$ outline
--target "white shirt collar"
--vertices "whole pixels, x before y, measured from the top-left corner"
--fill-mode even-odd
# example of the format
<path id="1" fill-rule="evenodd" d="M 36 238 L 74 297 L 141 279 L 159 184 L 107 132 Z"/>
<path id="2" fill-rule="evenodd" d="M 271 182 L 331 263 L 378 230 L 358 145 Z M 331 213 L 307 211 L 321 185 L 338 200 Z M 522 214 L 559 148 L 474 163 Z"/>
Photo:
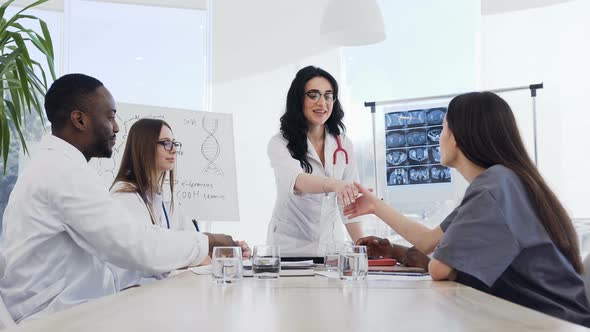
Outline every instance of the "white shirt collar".
<path id="1" fill-rule="evenodd" d="M 40 149 L 55 150 L 59 150 L 63 151 L 66 156 L 73 161 L 78 162 L 83 165 L 87 165 L 87 161 L 81 151 L 68 142 L 54 135 L 50 134 L 42 137 L 40 144 Z"/>
<path id="2" fill-rule="evenodd" d="M 336 137 L 330 133 L 326 127 L 325 129 L 324 153 L 325 163 L 327 164 L 333 164 L 333 153 L 337 147 Z M 307 140 L 308 146 L 308 150 L 307 154 L 309 158 L 316 160 L 320 165 L 321 163 L 320 158 L 311 141 L 308 136 Z M 344 144 L 342 141 L 342 145 Z"/>

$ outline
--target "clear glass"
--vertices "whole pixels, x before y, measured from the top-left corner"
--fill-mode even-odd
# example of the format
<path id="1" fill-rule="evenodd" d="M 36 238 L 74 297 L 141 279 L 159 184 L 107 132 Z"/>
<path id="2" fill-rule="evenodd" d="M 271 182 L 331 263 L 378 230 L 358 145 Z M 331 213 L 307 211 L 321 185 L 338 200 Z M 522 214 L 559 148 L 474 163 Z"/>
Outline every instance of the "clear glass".
<path id="1" fill-rule="evenodd" d="M 243 276 L 243 272 L 242 251 L 240 247 L 214 247 L 212 257 L 212 273 L 213 281 L 217 283 L 237 283 Z"/>
<path id="2" fill-rule="evenodd" d="M 356 281 L 359 280 L 365 280 L 368 272 L 368 262 L 366 246 L 352 246 L 350 247 L 345 247 L 339 255 L 338 266 L 338 272 L 341 280 L 346 280 Z"/>
<path id="3" fill-rule="evenodd" d="M 253 249 L 252 263 L 253 275 L 255 278 L 266 279 L 272 279 L 280 277 L 280 250 L 279 246 L 265 245 L 256 245 Z"/>
<path id="4" fill-rule="evenodd" d="M 334 242 L 327 246 L 326 251 L 324 257 L 324 266 L 326 271 L 337 271 L 338 267 L 338 262 L 340 253 L 346 248 L 354 246 L 354 243 L 351 241 L 338 241 Z"/>

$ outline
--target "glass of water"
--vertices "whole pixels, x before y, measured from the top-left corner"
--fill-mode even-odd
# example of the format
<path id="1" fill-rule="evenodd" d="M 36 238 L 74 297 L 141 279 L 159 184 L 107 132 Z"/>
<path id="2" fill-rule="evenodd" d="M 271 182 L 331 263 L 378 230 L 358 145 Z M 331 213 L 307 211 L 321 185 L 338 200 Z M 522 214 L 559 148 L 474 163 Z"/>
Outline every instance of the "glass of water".
<path id="1" fill-rule="evenodd" d="M 242 251 L 240 247 L 214 247 L 212 255 L 212 274 L 213 280 L 217 283 L 236 283 L 242 278 L 243 274 Z"/>
<path id="2" fill-rule="evenodd" d="M 253 275 L 255 278 L 266 279 L 272 279 L 280 277 L 280 250 L 279 246 L 267 245 L 256 245 L 253 249 L 252 263 Z"/>
<path id="3" fill-rule="evenodd" d="M 351 241 L 338 241 L 332 243 L 328 245 L 324 257 L 324 266 L 326 271 L 337 271 L 338 267 L 338 261 L 340 253 L 347 247 L 351 247 L 355 244 Z"/>
<path id="4" fill-rule="evenodd" d="M 359 280 L 365 280 L 368 272 L 368 259 L 366 246 L 349 246 L 351 247 L 346 247 L 340 252 L 338 263 L 338 271 L 340 279 L 345 280 L 350 280 L 354 281 Z"/>

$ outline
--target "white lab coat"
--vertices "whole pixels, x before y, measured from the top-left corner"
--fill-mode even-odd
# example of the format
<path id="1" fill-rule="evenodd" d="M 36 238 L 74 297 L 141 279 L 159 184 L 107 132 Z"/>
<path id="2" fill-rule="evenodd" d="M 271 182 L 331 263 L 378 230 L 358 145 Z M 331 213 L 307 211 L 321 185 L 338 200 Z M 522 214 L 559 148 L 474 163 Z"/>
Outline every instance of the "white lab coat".
<path id="1" fill-rule="evenodd" d="M 162 207 L 162 201 L 164 202 L 170 226 L 170 229 L 178 231 L 188 231 L 197 233 L 201 240 L 206 243 L 209 239 L 206 235 L 197 232 L 192 220 L 187 216 L 179 205 L 177 201 L 174 202 L 174 209 L 171 208 L 172 204 L 169 195 L 156 195 L 153 199 L 154 211 L 157 226 L 167 228 L 166 219 Z M 133 221 L 143 225 L 152 226 L 150 215 L 146 205 L 141 198 L 139 194 L 131 192 L 116 192 L 118 190 L 126 187 L 126 183 L 121 182 L 117 182 L 110 191 L 113 199 L 125 206 L 129 214 L 133 217 Z M 168 273 L 153 275 L 155 274 L 147 274 L 137 270 L 122 269 L 115 266 L 112 269 L 120 283 L 127 286 L 144 284 L 167 277 Z"/>
<path id="2" fill-rule="evenodd" d="M 304 172 L 299 161 L 292 157 L 287 147 L 287 142 L 280 133 L 272 137 L 268 145 L 268 153 L 275 176 L 277 191 L 277 197 L 271 220 L 268 229 L 267 244 L 279 245 L 282 253 L 323 255 L 328 245 L 336 241 L 343 241 L 347 237 L 343 224 L 362 221 L 363 217 L 347 220 L 337 202 L 335 193 L 321 194 L 298 193 L 293 189 L 298 175 Z M 321 160 L 309 139 L 307 158 L 313 168 L 312 175 L 323 177 L 331 177 L 341 180 L 358 182 L 358 172 L 355 161 L 352 142 L 344 135 L 340 135 L 342 147 L 348 152 L 349 162 L 347 166 L 343 152 L 337 154 L 336 166 L 333 162 L 333 154 L 337 146 L 336 138 L 326 131 L 324 150 L 325 167 L 321 164 Z"/>
<path id="3" fill-rule="evenodd" d="M 194 231 L 171 231 L 135 221 L 128 213 L 125 207 L 114 201 L 95 170 L 90 167 L 80 151 L 68 143 L 51 135 L 42 138 L 40 148 L 18 180 L 11 194 L 4 214 L 0 244 L 0 250 L 6 261 L 4 275 L 0 280 L 0 294 L 16 322 L 28 318 L 38 318 L 73 306 L 91 299 L 115 293 L 123 287 L 107 262 L 125 269 L 137 270 L 149 274 L 159 274 L 189 265 L 198 264 L 208 252 L 208 244 Z"/>

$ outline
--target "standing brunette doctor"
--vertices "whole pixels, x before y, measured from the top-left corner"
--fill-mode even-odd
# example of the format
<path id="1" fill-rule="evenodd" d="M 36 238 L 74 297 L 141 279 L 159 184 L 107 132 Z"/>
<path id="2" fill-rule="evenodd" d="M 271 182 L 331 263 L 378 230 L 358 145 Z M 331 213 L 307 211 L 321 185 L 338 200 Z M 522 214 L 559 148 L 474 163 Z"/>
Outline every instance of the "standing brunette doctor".
<path id="1" fill-rule="evenodd" d="M 354 202 L 359 192 L 353 182 L 358 180 L 358 173 L 355 163 L 352 143 L 344 134 L 345 127 L 342 121 L 344 114 L 338 98 L 338 85 L 334 77 L 321 68 L 309 66 L 299 70 L 288 92 L 285 114 L 281 118 L 280 132 L 272 137 L 268 145 L 268 153 L 275 176 L 277 191 L 277 198 L 268 231 L 267 243 L 281 246 L 281 252 L 285 253 L 322 255 L 328 246 L 335 241 L 345 240 L 343 222 L 353 242 L 363 236 L 359 218 L 347 220 L 337 205 L 346 206 Z"/>

